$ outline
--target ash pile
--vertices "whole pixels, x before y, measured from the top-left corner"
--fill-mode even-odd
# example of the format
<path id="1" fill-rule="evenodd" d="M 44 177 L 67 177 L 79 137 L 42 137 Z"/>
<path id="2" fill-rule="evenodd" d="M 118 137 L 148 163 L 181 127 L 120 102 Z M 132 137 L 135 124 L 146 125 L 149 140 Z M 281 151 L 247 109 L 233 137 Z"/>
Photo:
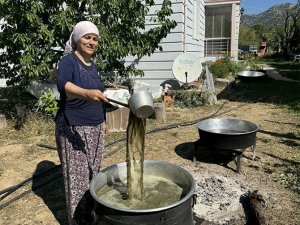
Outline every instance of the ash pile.
<path id="1" fill-rule="evenodd" d="M 212 175 L 207 174 L 206 176 L 202 174 L 195 176 L 196 192 L 197 199 L 193 209 L 195 216 L 213 224 L 222 225 L 242 224 L 239 223 L 246 220 L 242 203 L 241 204 L 243 197 L 249 193 L 249 188 L 237 181 L 231 178 L 219 175 Z"/>

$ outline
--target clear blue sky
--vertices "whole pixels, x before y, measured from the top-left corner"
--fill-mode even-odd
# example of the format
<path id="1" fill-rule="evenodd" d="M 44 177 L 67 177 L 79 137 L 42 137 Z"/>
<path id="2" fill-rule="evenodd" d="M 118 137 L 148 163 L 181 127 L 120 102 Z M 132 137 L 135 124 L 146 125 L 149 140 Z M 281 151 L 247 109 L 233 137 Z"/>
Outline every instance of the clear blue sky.
<path id="1" fill-rule="evenodd" d="M 265 11 L 271 7 L 278 4 L 287 3 L 297 4 L 298 2 L 298 0 L 241 0 L 241 4 L 242 6 L 245 10 L 244 14 L 257 14 L 261 13 Z"/>

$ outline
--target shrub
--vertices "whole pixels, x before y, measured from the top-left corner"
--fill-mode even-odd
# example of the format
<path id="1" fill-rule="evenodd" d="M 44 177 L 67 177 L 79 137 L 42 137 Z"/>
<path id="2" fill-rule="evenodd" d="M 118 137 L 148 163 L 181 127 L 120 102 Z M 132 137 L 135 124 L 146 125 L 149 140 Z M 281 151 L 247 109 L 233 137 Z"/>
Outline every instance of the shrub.
<path id="1" fill-rule="evenodd" d="M 209 69 L 211 73 L 212 73 L 215 78 L 225 78 L 229 76 L 230 72 L 230 70 L 228 66 L 222 59 L 220 59 L 216 61 L 209 66 Z"/>
<path id="2" fill-rule="evenodd" d="M 219 59 L 212 63 L 209 67 L 210 72 L 213 74 L 214 78 L 226 78 L 230 76 L 230 75 L 234 75 L 238 72 L 242 70 L 244 67 L 241 63 L 233 61 L 228 55 L 225 55 L 223 58 Z"/>
<path id="3" fill-rule="evenodd" d="M 176 106 L 183 108 L 187 107 L 188 108 L 196 107 L 204 105 L 206 102 L 205 98 L 202 95 L 200 91 L 192 90 L 178 90 L 174 91 L 174 98 Z"/>
<path id="4" fill-rule="evenodd" d="M 39 110 L 46 114 L 48 116 L 54 117 L 56 115 L 58 108 L 58 102 L 56 98 L 52 93 L 50 90 L 46 92 L 44 92 L 44 93 L 39 99 L 37 103 L 37 110 Z"/>

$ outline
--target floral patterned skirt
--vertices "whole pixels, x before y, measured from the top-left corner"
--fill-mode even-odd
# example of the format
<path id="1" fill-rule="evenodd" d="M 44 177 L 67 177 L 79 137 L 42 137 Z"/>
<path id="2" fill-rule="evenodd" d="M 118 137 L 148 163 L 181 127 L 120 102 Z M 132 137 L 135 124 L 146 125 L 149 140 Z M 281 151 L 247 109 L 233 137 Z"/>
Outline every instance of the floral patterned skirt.
<path id="1" fill-rule="evenodd" d="M 60 114 L 56 120 L 56 138 L 58 153 L 61 162 L 64 180 L 66 203 L 67 204 L 68 220 L 70 225 L 91 224 L 93 219 L 91 213 L 94 206 L 94 201 L 88 190 L 90 181 L 99 171 L 103 159 L 104 141 L 104 134 L 103 123 L 95 126 L 71 126 L 67 124 L 63 114 Z"/>

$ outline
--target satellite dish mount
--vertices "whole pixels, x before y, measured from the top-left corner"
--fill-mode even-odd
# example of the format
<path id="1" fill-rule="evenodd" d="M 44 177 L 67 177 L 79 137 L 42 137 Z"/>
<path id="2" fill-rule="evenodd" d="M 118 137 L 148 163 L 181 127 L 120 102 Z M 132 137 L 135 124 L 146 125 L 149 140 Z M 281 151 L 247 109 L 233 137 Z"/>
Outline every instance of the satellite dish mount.
<path id="1" fill-rule="evenodd" d="M 192 54 L 188 53 L 182 53 L 176 57 L 173 63 L 173 69 L 172 67 L 173 74 L 175 78 L 176 79 L 182 83 L 182 87 L 185 89 L 189 89 L 190 85 L 188 84 L 196 80 L 200 75 L 202 71 L 202 65 L 199 59 L 199 58 Z"/>
<path id="2" fill-rule="evenodd" d="M 184 85 L 183 83 L 183 87 L 182 85 L 183 89 L 189 89 L 188 78 L 188 73 L 186 70 L 185 75 L 186 80 Z"/>

